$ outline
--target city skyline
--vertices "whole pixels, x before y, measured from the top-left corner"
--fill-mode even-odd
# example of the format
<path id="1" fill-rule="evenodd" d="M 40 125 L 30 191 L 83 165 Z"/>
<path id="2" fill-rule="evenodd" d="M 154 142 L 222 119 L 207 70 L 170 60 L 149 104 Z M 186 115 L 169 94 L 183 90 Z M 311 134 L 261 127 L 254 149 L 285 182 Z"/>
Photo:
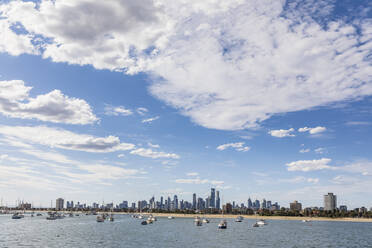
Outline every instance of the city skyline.
<path id="1" fill-rule="evenodd" d="M 371 112 L 372 100 L 371 59 L 372 7 L 370 1 L 326 0 L 268 0 L 184 1 L 162 0 L 126 1 L 34 0 L 30 1 L 1 1 L 0 7 L 0 195 L 9 206 L 19 199 L 47 207 L 58 197 L 65 199 L 78 199 L 82 202 L 136 200 L 161 195 L 193 200 L 193 195 L 216 198 L 206 189 L 214 188 L 222 194 L 220 205 L 224 202 L 272 199 L 285 206 L 297 199 L 304 206 L 322 206 L 327 192 L 337 194 L 337 204 L 351 207 L 372 206 L 372 154 L 372 121 Z M 94 15 L 83 10 L 88 7 Z"/>

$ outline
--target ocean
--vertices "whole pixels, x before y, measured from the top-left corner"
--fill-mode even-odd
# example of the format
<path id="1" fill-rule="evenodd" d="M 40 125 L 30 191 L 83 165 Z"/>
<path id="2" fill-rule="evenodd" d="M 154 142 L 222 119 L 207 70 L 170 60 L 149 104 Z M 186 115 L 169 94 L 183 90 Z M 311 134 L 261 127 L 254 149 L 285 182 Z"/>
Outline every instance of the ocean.
<path id="1" fill-rule="evenodd" d="M 152 224 L 146 225 L 140 225 L 142 220 L 133 218 L 129 215 L 115 215 L 115 222 L 96 223 L 96 216 L 87 216 L 83 215 L 56 220 L 46 220 L 45 214 L 41 217 L 31 217 L 27 215 L 24 219 L 13 220 L 10 215 L 0 215 L 0 247 L 46 247 L 50 248 L 59 247 L 151 247 L 159 248 L 178 247 L 211 247 L 215 248 L 238 247 L 315 248 L 355 248 L 363 248 L 372 247 L 372 223 L 317 221 L 306 223 L 300 221 L 272 220 L 267 221 L 268 225 L 256 228 L 252 227 L 256 221 L 252 219 L 244 219 L 242 223 L 237 223 L 232 219 L 228 219 L 228 228 L 224 230 L 217 229 L 220 219 L 210 219 L 210 223 L 202 226 L 195 226 L 192 218 L 178 218 L 172 219 L 160 218 Z"/>

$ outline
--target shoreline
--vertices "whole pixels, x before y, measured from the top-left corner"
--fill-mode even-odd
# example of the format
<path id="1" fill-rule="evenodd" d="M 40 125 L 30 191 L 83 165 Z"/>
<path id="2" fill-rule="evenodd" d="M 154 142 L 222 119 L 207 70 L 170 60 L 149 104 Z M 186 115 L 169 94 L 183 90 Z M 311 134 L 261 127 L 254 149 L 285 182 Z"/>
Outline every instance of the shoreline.
<path id="1" fill-rule="evenodd" d="M 340 218 L 318 217 L 284 216 L 266 216 L 244 215 L 240 215 L 224 214 L 223 216 L 220 214 L 192 214 L 170 213 L 164 213 L 132 212 L 113 212 L 113 214 L 120 215 L 137 215 L 141 214 L 146 216 L 151 215 L 155 217 L 168 218 L 166 217 L 172 216 L 176 218 L 194 218 L 198 216 L 203 218 L 204 217 L 211 219 L 234 219 L 238 216 L 242 216 L 246 219 L 254 219 L 275 220 L 301 221 L 303 220 L 322 221 L 345 222 L 371 223 L 372 223 L 372 218 Z M 49 211 L 43 210 L 35 211 L 26 210 L 25 213 L 36 212 L 40 212 L 44 213 Z M 74 213 L 84 214 L 86 211 L 71 211 Z M 97 214 L 107 213 L 110 211 L 97 211 Z M 71 212 L 66 210 L 60 212 Z"/>
<path id="2" fill-rule="evenodd" d="M 212 219 L 234 219 L 238 216 L 242 216 L 246 219 L 252 219 L 277 220 L 281 220 L 300 221 L 305 220 L 318 221 L 322 221 L 345 222 L 357 222 L 372 223 L 372 218 L 369 219 L 365 218 L 335 218 L 319 217 L 315 217 L 283 216 L 264 216 L 244 215 L 233 215 L 229 214 L 225 215 L 213 214 L 189 214 L 167 213 L 129 213 L 132 214 L 138 214 L 149 215 L 151 214 L 156 217 L 165 217 L 172 216 L 176 218 L 195 218 L 196 216 L 209 218 Z M 119 212 L 114 214 L 120 214 Z M 122 214 L 127 214 L 126 212 Z"/>

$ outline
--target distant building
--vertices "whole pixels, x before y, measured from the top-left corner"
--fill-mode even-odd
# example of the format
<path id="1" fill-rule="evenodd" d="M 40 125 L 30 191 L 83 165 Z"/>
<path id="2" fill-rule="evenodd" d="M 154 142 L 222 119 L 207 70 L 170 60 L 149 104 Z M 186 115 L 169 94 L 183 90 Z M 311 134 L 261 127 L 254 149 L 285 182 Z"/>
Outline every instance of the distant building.
<path id="1" fill-rule="evenodd" d="M 333 193 L 329 193 L 326 195 L 324 195 L 324 210 L 329 211 L 335 210 L 337 207 L 337 199 L 336 195 L 333 194 Z"/>
<path id="2" fill-rule="evenodd" d="M 251 199 L 249 198 L 247 202 L 247 205 L 248 209 L 252 209 L 253 207 L 253 205 Z"/>
<path id="3" fill-rule="evenodd" d="M 215 208 L 218 209 L 222 208 L 221 207 L 220 204 L 221 204 L 220 200 L 219 191 L 217 191 L 216 194 L 216 204 Z"/>
<path id="4" fill-rule="evenodd" d="M 215 188 L 211 188 L 210 204 L 209 205 L 210 208 L 215 208 L 216 199 L 215 196 Z"/>
<path id="5" fill-rule="evenodd" d="M 62 210 L 64 207 L 64 199 L 63 198 L 59 198 L 57 199 L 56 200 L 56 210 Z"/>
<path id="6" fill-rule="evenodd" d="M 345 211 L 346 213 L 347 209 L 347 206 L 345 205 L 340 205 L 339 209 L 341 210 L 339 211 Z"/>
<path id="7" fill-rule="evenodd" d="M 31 203 L 23 203 L 22 201 L 21 205 L 20 203 L 18 207 L 21 209 L 27 210 L 32 208 Z"/>
<path id="8" fill-rule="evenodd" d="M 225 203 L 227 204 L 223 206 L 223 209 L 224 213 L 230 214 L 231 212 L 232 214 L 232 204 L 230 203 Z"/>
<path id="9" fill-rule="evenodd" d="M 197 209 L 197 204 L 196 195 L 194 192 L 193 197 L 192 207 L 194 210 Z"/>
<path id="10" fill-rule="evenodd" d="M 302 204 L 297 201 L 292 202 L 294 203 L 290 203 L 290 210 L 293 211 L 301 211 L 302 209 Z"/>

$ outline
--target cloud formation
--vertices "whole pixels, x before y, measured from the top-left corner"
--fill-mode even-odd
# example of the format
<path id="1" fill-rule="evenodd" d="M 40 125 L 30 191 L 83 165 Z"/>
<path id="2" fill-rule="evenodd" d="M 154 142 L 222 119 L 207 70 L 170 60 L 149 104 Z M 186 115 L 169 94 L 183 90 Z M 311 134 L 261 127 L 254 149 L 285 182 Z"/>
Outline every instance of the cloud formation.
<path id="1" fill-rule="evenodd" d="M 184 184 L 206 184 L 219 185 L 219 186 L 224 184 L 224 181 L 213 180 L 205 179 L 200 179 L 198 176 L 197 178 L 193 178 L 179 179 L 174 180 L 175 183 Z"/>
<path id="2" fill-rule="evenodd" d="M 240 151 L 245 152 L 250 150 L 251 148 L 248 146 L 244 146 L 245 143 L 243 142 L 238 142 L 236 143 L 229 143 L 221 145 L 219 145 L 216 149 L 221 151 L 225 150 L 229 148 L 232 148 L 236 150 L 236 151 Z"/>
<path id="3" fill-rule="evenodd" d="M 326 127 L 318 126 L 317 127 L 311 128 L 307 127 L 299 128 L 298 131 L 301 132 L 309 132 L 311 134 L 316 134 L 321 133 L 326 131 Z"/>
<path id="4" fill-rule="evenodd" d="M 321 158 L 323 159 L 315 160 L 302 160 L 291 162 L 286 164 L 288 172 L 289 171 L 301 171 L 305 172 L 321 170 L 328 169 L 336 169 L 328 164 L 331 162 L 331 159 L 327 158 Z"/>
<path id="5" fill-rule="evenodd" d="M 69 150 L 73 150 L 89 152 L 101 153 L 119 151 L 131 150 L 135 148 L 134 144 L 120 142 L 120 138 L 113 136 L 101 137 L 91 136 L 93 135 L 79 134 L 66 130 L 42 126 L 36 126 L 32 127 L 24 126 L 0 126 L 0 133 L 3 137 L 7 138 L 20 140 L 27 143 L 43 145 L 45 146 Z"/>
<path id="6" fill-rule="evenodd" d="M 168 153 L 156 151 L 151 150 L 153 149 L 137 148 L 139 149 L 132 150 L 130 153 L 132 154 L 155 159 L 160 158 L 166 158 L 179 159 L 180 157 L 180 156 L 174 153 Z"/>
<path id="7" fill-rule="evenodd" d="M 291 128 L 287 130 L 283 129 L 275 130 L 271 130 L 268 132 L 271 136 L 279 138 L 290 137 L 294 137 L 296 136 L 292 133 L 295 131 L 293 128 Z"/>
<path id="8" fill-rule="evenodd" d="M 133 0 L 119 1 L 67 0 L 61 1 L 44 0 L 39 3 L 14 1 L 0 5 L 0 27 L 8 40 L 0 40 L 0 51 L 15 55 L 25 53 L 38 54 L 53 61 L 84 65 L 92 65 L 98 69 L 108 69 L 130 73 L 147 72 L 153 80 L 149 90 L 154 96 L 175 108 L 194 122 L 204 127 L 225 130 L 237 130 L 255 127 L 273 115 L 309 109 L 347 100 L 356 100 L 372 95 L 372 87 L 370 75 L 370 65 L 372 26 L 368 19 L 346 20 L 342 18 L 330 21 L 335 2 L 294 0 L 290 2 L 273 0 L 188 1 L 156 0 L 137 1 Z M 20 24 L 24 32 L 13 32 L 10 27 Z"/>
<path id="9" fill-rule="evenodd" d="M 133 112 L 129 109 L 124 108 L 126 107 L 120 106 L 116 106 L 107 105 L 105 108 L 105 113 L 106 115 L 117 116 L 128 116 L 133 114 Z"/>
<path id="10" fill-rule="evenodd" d="M 25 85 L 22 80 L 13 80 L 11 81 L 0 81 L 0 113 L 13 118 L 32 119 L 57 123 L 78 124 L 89 124 L 94 123 L 99 120 L 93 113 L 91 107 L 85 100 L 69 97 L 63 94 L 59 90 L 55 90 L 43 95 L 39 95 L 34 98 L 29 96 L 29 91 L 33 88 Z"/>
<path id="11" fill-rule="evenodd" d="M 156 120 L 160 118 L 159 116 L 155 116 L 155 117 L 144 119 L 143 118 L 142 123 L 151 123 Z"/>

